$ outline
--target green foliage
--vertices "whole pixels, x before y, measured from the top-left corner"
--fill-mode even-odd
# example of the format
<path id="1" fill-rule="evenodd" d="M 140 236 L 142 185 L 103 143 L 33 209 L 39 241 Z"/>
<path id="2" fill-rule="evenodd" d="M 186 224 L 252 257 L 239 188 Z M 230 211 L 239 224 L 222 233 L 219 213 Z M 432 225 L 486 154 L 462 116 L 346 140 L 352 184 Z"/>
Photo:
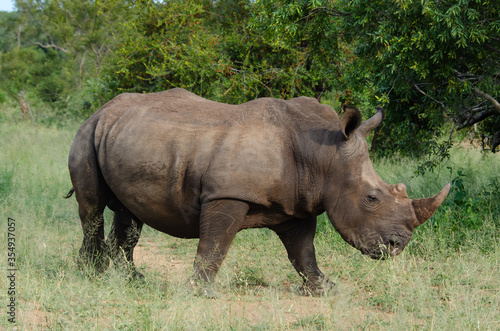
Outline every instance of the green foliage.
<path id="1" fill-rule="evenodd" d="M 364 110 L 365 118 L 372 114 L 376 105 L 383 105 L 386 110 L 385 124 L 377 131 L 372 150 L 379 155 L 390 155 L 398 151 L 402 156 L 440 155 L 443 159 L 451 145 L 443 141 L 444 134 L 454 130 L 465 129 L 477 124 L 477 131 L 492 137 L 490 141 L 500 143 L 500 83 L 498 77 L 500 42 L 500 6 L 498 1 L 456 0 L 444 2 L 407 0 L 389 1 L 264 0 L 197 0 L 193 1 L 171 0 L 164 1 L 144 0 L 133 1 L 111 0 L 77 2 L 68 0 L 17 0 L 17 13 L 4 13 L 0 16 L 1 90 L 15 97 L 21 90 L 54 108 L 53 113 L 65 117 L 69 114 L 87 116 L 117 94 L 124 92 L 153 92 L 180 86 L 210 99 L 231 103 L 240 103 L 259 97 L 289 98 L 302 95 L 318 97 L 329 94 L 334 102 L 350 103 Z M 432 169 L 439 159 L 424 162 L 421 172 Z"/>
<path id="2" fill-rule="evenodd" d="M 352 103 L 362 108 L 383 105 L 387 114 L 383 127 L 377 131 L 377 153 L 388 155 L 398 151 L 403 155 L 446 154 L 448 146 L 440 143 L 447 121 L 452 120 L 454 124 L 449 130 L 462 129 L 478 123 L 481 130 L 491 136 L 496 132 L 500 132 L 500 106 L 496 101 L 500 92 L 500 82 L 498 78 L 500 43 L 500 4 L 496 1 L 467 1 L 457 0 L 444 2 L 407 0 L 401 1 L 369 1 L 365 0 L 347 1 L 283 1 L 263 0 L 255 3 L 261 10 L 253 24 L 263 26 L 266 38 L 283 47 L 308 46 L 315 59 L 324 63 L 328 71 L 337 72 L 331 86 L 340 92 L 339 98 L 345 102 Z"/>
<path id="3" fill-rule="evenodd" d="M 284 1 L 262 0 L 256 2 L 256 14 L 252 21 L 252 26 L 264 32 L 265 40 L 271 44 L 283 48 L 301 48 L 306 50 L 309 56 L 315 59 L 332 63 L 337 58 L 338 46 L 338 30 L 335 26 L 339 24 L 333 17 L 342 14 L 330 7 L 329 1 L 310 1 L 306 0 L 294 1 Z"/>
<path id="4" fill-rule="evenodd" d="M 28 25 L 25 29 L 26 36 L 22 42 L 28 45 L 34 43 L 43 48 L 57 50 L 66 54 L 73 60 L 76 82 L 79 86 L 89 77 L 94 77 L 98 72 L 104 57 L 114 45 L 121 34 L 123 23 L 131 14 L 126 1 L 118 0 L 84 1 L 56 0 L 17 0 L 18 10 L 21 14 L 21 24 L 24 20 Z"/>
<path id="5" fill-rule="evenodd" d="M 0 52 L 5 52 L 13 48 L 17 41 L 16 31 L 17 29 L 17 23 L 19 16 L 19 14 L 15 12 L 12 13 L 8 12 L 0 12 Z"/>
<path id="6" fill-rule="evenodd" d="M 408 155 L 417 155 L 425 153 L 435 153 L 442 149 L 437 146 L 445 121 L 450 118 L 460 129 L 479 122 L 479 112 L 484 111 L 481 116 L 497 123 L 500 112 L 494 105 L 473 91 L 477 89 L 491 96 L 497 96 L 500 92 L 500 83 L 498 76 L 500 41 L 500 4 L 495 1 L 450 1 L 446 2 L 424 1 L 347 1 L 344 10 L 352 14 L 348 19 L 343 21 L 343 28 L 347 33 L 347 40 L 354 43 L 354 53 L 358 59 L 353 64 L 361 64 L 369 71 L 365 74 L 373 84 L 374 90 L 378 95 L 378 99 L 386 104 L 387 116 L 380 133 L 385 143 L 382 147 L 390 154 L 394 148 Z M 491 124 L 482 128 L 492 135 L 500 128 Z M 350 71 L 351 75 L 356 75 L 356 71 Z"/>
<path id="7" fill-rule="evenodd" d="M 31 90 L 40 97 L 43 101 L 50 102 L 55 102 L 60 99 L 63 91 L 68 83 L 67 77 L 65 77 L 61 63 L 65 61 L 64 56 L 51 49 L 45 50 L 35 47 L 27 47 L 25 48 L 15 48 L 3 54 L 0 54 L 0 88 L 8 92 L 11 96 L 16 97 L 20 92 Z"/>
<path id="8" fill-rule="evenodd" d="M 238 103 L 265 96 L 288 98 L 301 95 L 320 95 L 327 87 L 327 69 L 312 57 L 307 47 L 298 45 L 294 47 L 284 47 L 262 37 L 262 26 L 255 24 L 249 27 L 250 19 L 259 9 L 249 1 L 191 1 L 187 3 L 179 0 L 173 0 L 160 3 L 153 1 L 138 1 L 135 8 L 138 12 L 137 19 L 127 23 L 126 27 L 129 38 L 113 52 L 104 66 L 101 77 L 109 89 L 100 97 L 103 101 L 121 92 L 148 92 L 159 91 L 174 87 L 182 87 L 200 95 L 216 100 L 232 103 Z"/>
<path id="9" fill-rule="evenodd" d="M 152 1 L 140 1 L 136 3 L 138 14 L 138 18 L 126 24 L 129 38 L 116 49 L 110 61 L 111 66 L 103 72 L 104 79 L 109 79 L 110 87 L 114 93 L 125 91 L 135 92 L 160 91 L 176 86 L 188 88 L 198 87 L 195 91 L 202 94 L 205 83 L 216 78 L 219 67 L 225 64 L 218 61 L 218 53 L 216 48 L 219 43 L 219 38 L 210 34 L 208 30 L 202 23 L 207 19 L 202 4 L 195 2 L 184 3 L 180 1 L 163 4 Z"/>
<path id="10" fill-rule="evenodd" d="M 122 22 L 131 15 L 126 2 L 119 0 L 85 1 L 51 0 L 18 0 L 16 4 L 18 11 L 14 13 L 0 13 L 0 90 L 20 102 L 19 92 L 32 96 L 30 102 L 37 101 L 44 102 L 44 106 L 34 111 L 36 117 L 46 118 L 56 116 L 64 119 L 72 115 L 79 115 L 81 109 L 87 108 L 94 100 L 94 96 L 88 92 L 100 69 L 104 58 L 122 35 Z"/>

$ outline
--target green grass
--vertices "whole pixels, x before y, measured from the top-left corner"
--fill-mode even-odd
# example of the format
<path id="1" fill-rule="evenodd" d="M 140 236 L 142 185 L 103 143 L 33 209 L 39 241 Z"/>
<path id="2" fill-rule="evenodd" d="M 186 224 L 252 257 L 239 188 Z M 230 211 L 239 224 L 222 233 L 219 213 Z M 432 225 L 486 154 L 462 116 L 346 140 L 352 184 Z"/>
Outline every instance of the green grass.
<path id="1" fill-rule="evenodd" d="M 406 250 L 398 257 L 385 261 L 373 261 L 346 244 L 322 216 L 319 224 L 316 244 L 319 266 L 338 286 L 338 292 L 322 298 L 302 297 L 296 294 L 300 279 L 287 259 L 285 251 L 277 237 L 269 230 L 247 230 L 238 234 L 220 271 L 215 287 L 218 297 L 216 301 L 193 296 L 184 283 L 190 274 L 197 241 L 176 239 L 146 227 L 137 249 L 138 268 L 148 278 L 144 284 L 126 284 L 112 268 L 97 280 L 88 279 L 76 267 L 75 260 L 82 238 L 75 199 L 66 200 L 62 198 L 71 187 L 66 163 L 70 145 L 78 126 L 74 124 L 61 128 L 33 127 L 31 122 L 0 121 L 0 239 L 3 252 L 0 261 L 3 274 L 7 274 L 7 217 L 16 219 L 17 287 L 17 324 L 19 329 L 76 330 L 97 329 L 144 330 L 257 329 L 285 330 L 416 329 L 434 330 L 469 329 L 491 330 L 500 329 L 500 308 L 499 190 L 500 156 L 457 148 L 453 150 L 451 160 L 439 170 L 421 177 L 413 177 L 419 162 L 412 160 L 378 160 L 374 166 L 383 179 L 390 183 L 405 182 L 411 197 L 422 197 L 437 193 L 446 182 L 454 182 L 454 187 L 449 197 L 433 218 L 418 229 Z M 10 327 L 5 310 L 8 298 L 2 284 L 0 328 Z M 111 214 L 106 214 L 108 231 Z"/>

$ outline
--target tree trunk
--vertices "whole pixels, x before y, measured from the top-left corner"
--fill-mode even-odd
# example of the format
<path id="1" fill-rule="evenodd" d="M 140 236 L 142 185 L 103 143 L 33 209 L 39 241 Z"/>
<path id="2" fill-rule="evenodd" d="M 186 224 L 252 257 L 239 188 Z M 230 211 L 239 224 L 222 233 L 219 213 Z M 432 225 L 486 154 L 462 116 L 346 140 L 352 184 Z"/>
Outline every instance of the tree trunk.
<path id="1" fill-rule="evenodd" d="M 25 99 L 25 95 L 23 91 L 20 91 L 18 95 L 18 100 L 20 107 L 22 115 L 23 120 L 28 120 L 29 110 L 29 108 L 27 104 Z"/>

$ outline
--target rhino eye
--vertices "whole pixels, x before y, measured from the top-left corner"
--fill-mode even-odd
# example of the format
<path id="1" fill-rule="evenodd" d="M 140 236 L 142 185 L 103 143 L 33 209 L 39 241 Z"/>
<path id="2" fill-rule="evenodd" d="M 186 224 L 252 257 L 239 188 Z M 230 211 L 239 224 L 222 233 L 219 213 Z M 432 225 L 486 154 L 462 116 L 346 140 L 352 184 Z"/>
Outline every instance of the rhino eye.
<path id="1" fill-rule="evenodd" d="M 365 195 L 362 200 L 365 207 L 371 210 L 374 208 L 378 207 L 380 204 L 380 192 L 379 192 L 376 190 L 371 190 L 373 191 L 366 192 Z"/>

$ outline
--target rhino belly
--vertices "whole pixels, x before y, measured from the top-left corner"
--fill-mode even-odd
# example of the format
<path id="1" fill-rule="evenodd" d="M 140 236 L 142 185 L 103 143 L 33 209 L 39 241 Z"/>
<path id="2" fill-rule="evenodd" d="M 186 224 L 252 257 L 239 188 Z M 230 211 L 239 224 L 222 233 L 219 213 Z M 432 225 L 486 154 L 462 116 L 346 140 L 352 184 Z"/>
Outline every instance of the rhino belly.
<path id="1" fill-rule="evenodd" d="M 181 196 L 169 196 L 165 190 L 159 190 L 159 185 L 138 185 L 121 181 L 120 185 L 115 185 L 112 177 L 106 180 L 117 198 L 128 210 L 140 220 L 149 226 L 159 231 L 181 238 L 199 238 L 199 222 L 200 208 L 191 202 L 183 201 Z"/>

